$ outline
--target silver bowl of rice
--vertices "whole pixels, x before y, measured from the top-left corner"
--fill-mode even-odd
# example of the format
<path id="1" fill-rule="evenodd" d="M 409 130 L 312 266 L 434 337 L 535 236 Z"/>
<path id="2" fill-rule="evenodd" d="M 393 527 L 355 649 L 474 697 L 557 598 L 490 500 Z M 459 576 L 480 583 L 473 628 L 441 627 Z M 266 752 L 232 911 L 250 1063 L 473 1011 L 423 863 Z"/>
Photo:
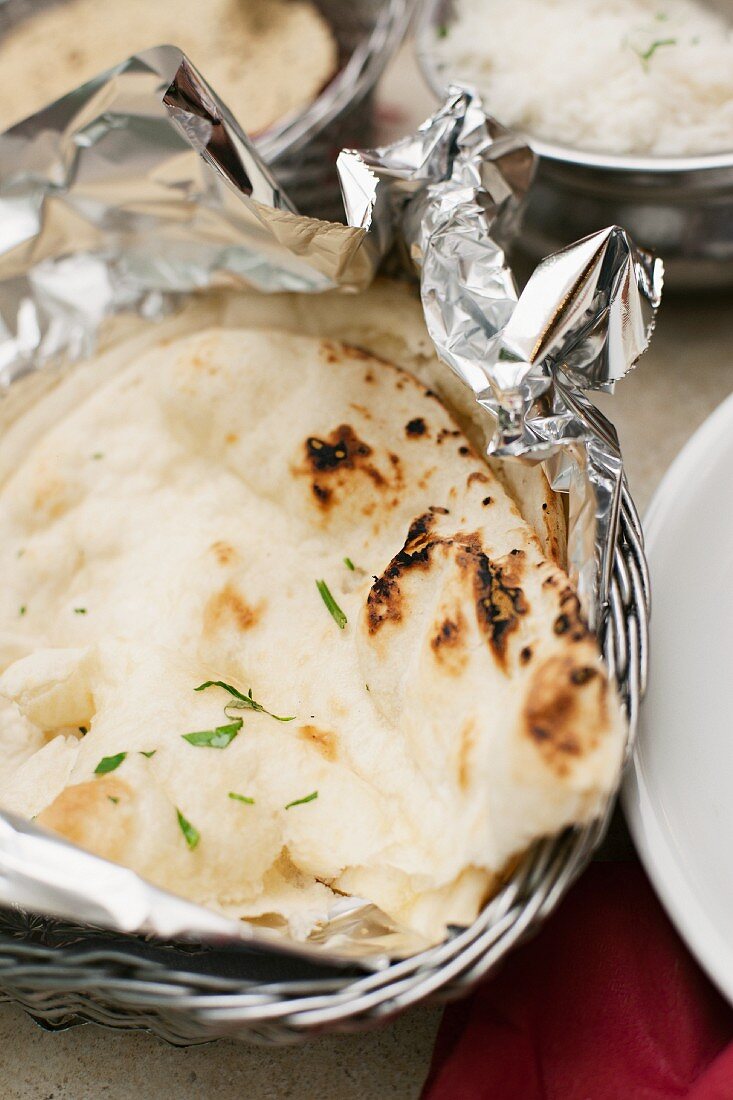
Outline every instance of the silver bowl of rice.
<path id="1" fill-rule="evenodd" d="M 733 0 L 432 0 L 424 0 L 417 28 L 417 53 L 425 79 L 439 96 L 450 82 L 474 85 L 482 94 L 487 107 L 501 122 L 525 133 L 540 159 L 536 180 L 527 206 L 522 237 L 523 248 L 535 257 L 612 223 L 623 224 L 638 241 L 665 257 L 666 282 L 674 289 L 733 285 Z"/>

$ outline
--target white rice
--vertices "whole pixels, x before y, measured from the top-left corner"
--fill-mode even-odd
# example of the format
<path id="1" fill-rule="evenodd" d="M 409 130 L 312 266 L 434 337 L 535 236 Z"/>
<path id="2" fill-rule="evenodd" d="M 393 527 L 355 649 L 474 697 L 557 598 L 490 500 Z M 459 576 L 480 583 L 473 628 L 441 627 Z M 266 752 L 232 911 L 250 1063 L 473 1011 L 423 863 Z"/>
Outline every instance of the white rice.
<path id="1" fill-rule="evenodd" d="M 502 122 L 534 136 L 580 149 L 617 153 L 681 155 L 733 150 L 733 29 L 722 11 L 733 13 L 733 0 L 712 6 L 699 0 L 456 0 L 456 17 L 435 35 L 434 56 L 444 77 L 477 87 L 488 109 Z"/>

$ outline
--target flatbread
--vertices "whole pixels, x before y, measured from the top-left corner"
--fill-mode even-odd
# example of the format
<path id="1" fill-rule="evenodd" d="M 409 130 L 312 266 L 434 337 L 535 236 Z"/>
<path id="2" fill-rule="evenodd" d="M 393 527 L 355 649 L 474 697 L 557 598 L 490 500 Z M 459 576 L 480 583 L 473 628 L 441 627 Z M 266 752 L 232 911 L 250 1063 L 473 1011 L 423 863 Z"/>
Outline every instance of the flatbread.
<path id="1" fill-rule="evenodd" d="M 175 3 L 152 3 L 148 0 L 118 0 L 114 3 L 102 3 L 98 0 L 66 0 L 42 8 L 0 39 L 0 64 L 5 82 L 0 108 L 0 130 L 9 127 L 112 66 L 149 47 L 172 43 L 184 51 L 249 133 L 257 133 L 311 102 L 338 68 L 338 50 L 332 31 L 315 5 L 304 0 L 208 0 L 204 6 L 197 0 L 179 0 Z"/>
<path id="2" fill-rule="evenodd" d="M 493 429 L 490 419 L 477 404 L 472 393 L 438 358 L 427 331 L 419 295 L 412 283 L 380 278 L 359 296 L 357 309 L 352 298 L 339 293 L 311 296 L 294 294 L 268 295 L 239 293 L 223 298 L 220 324 L 256 328 L 276 327 L 298 334 L 328 336 L 368 351 L 408 371 L 436 393 L 450 410 L 476 450 L 484 455 Z M 564 498 L 552 490 L 540 465 L 530 466 L 489 460 L 489 464 L 517 505 L 522 515 L 536 533 L 546 556 L 564 568 L 567 563 L 567 528 Z"/>
<path id="3" fill-rule="evenodd" d="M 619 707 L 566 575 L 550 561 L 503 486 L 432 391 L 401 369 L 338 342 L 278 332 L 215 328 L 151 348 L 91 390 L 88 366 L 73 374 L 46 400 L 67 411 L 50 430 L 36 431 L 25 458 L 0 488 L 0 614 L 6 653 L 0 691 L 10 703 L 0 715 L 0 748 L 13 743 L 13 760 L 0 774 L 0 803 L 186 897 L 239 917 L 282 923 L 295 935 L 307 934 L 342 892 L 366 897 L 432 942 L 452 923 L 469 923 L 509 862 L 536 838 L 598 814 L 617 781 L 625 733 Z M 234 725 L 244 722 L 224 748 L 192 744 L 183 736 Z M 207 681 L 229 684 L 245 698 L 245 709 L 231 710 L 232 693 Z M 329 609 L 318 582 L 324 580 L 337 607 Z M 27 424 L 43 422 L 42 401 Z"/>

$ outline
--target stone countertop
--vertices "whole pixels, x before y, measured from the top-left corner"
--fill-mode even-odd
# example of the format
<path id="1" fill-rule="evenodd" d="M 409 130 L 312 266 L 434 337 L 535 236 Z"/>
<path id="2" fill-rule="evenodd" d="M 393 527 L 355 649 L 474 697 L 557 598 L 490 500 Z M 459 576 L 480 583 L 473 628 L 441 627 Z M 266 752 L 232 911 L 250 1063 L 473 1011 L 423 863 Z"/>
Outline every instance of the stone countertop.
<path id="1" fill-rule="evenodd" d="M 125 1100 L 194 1100 L 215 1097 L 219 1100 L 283 1100 L 288 1096 L 304 1100 L 407 1100 L 418 1095 L 425 1077 L 440 1016 L 439 1008 L 417 1008 L 382 1029 L 361 1035 L 320 1038 L 303 1047 L 270 1050 L 226 1041 L 201 1047 L 174 1049 L 147 1035 L 107 1031 L 90 1025 L 55 1034 L 45 1033 L 16 1006 L 0 1005 L 0 1094 L 4 1100 Z M 733 298 L 722 296 L 666 299 L 651 348 L 638 370 L 620 384 L 614 398 L 602 397 L 598 402 L 618 428 L 633 494 L 640 509 L 644 511 L 661 477 L 688 437 L 733 389 Z M 404 54 L 392 67 L 386 82 L 384 124 L 391 136 L 430 108 L 430 96 L 415 83 L 419 79 Z M 409 102 L 411 118 L 390 104 Z"/>

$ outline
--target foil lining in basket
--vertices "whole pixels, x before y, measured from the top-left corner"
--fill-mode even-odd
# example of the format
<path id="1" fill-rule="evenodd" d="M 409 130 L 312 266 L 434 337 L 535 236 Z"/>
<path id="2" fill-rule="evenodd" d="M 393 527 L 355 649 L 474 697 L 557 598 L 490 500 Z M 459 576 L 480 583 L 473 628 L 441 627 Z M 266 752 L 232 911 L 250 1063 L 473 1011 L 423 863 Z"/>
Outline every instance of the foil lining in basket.
<path id="1" fill-rule="evenodd" d="M 299 216 L 227 109 L 184 56 L 175 47 L 158 47 L 130 59 L 0 136 L 0 383 L 6 387 L 90 354 L 107 321 L 133 310 L 152 320 L 177 307 L 185 295 L 213 288 L 247 286 L 266 292 L 364 289 L 394 242 L 404 247 L 419 272 L 426 323 L 439 355 L 465 382 L 497 424 L 491 452 L 515 461 L 543 462 L 554 487 L 570 494 L 570 568 L 592 623 L 600 622 L 621 487 L 621 463 L 615 432 L 582 395 L 585 389 L 609 388 L 630 369 L 648 342 L 661 289 L 661 264 L 635 247 L 623 230 L 609 228 L 544 261 L 520 296 L 500 243 L 511 233 L 522 198 L 531 183 L 534 161 L 527 145 L 486 116 L 476 95 L 454 88 L 443 107 L 413 135 L 385 149 L 342 153 L 338 166 L 347 224 L 325 222 Z M 127 933 L 218 943 L 246 942 L 249 948 L 380 968 L 427 946 L 416 932 L 400 927 L 368 901 L 346 897 L 304 942 L 290 943 L 165 893 L 126 870 L 82 851 L 24 821 L 0 814 L 0 903 Z"/>

